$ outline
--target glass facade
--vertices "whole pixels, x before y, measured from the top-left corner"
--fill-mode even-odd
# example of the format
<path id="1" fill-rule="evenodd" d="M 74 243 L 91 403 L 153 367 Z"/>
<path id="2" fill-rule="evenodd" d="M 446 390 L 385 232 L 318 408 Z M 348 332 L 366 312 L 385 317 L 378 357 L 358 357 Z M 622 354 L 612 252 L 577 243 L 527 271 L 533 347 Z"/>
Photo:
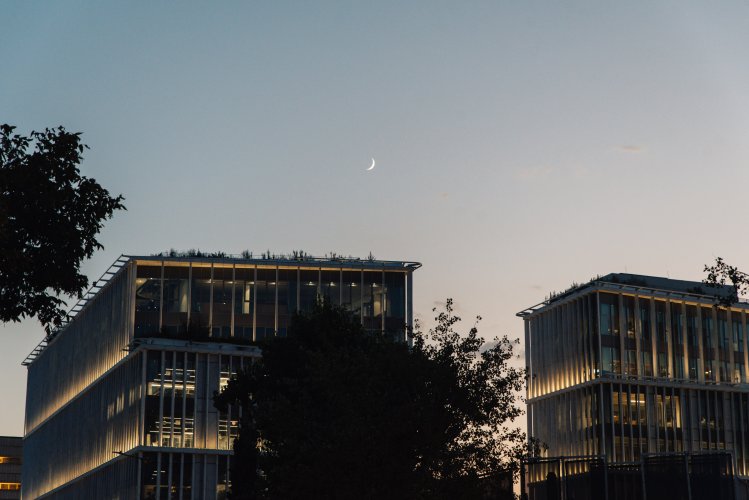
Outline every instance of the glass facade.
<path id="1" fill-rule="evenodd" d="M 23 494 L 27 499 L 45 495 L 56 498 L 226 499 L 233 439 L 238 435 L 239 415 L 235 407 L 221 413 L 213 407 L 212 398 L 239 369 L 261 357 L 261 349 L 253 343 L 271 336 L 285 336 L 294 313 L 311 309 L 319 299 L 344 306 L 370 330 L 399 333 L 401 340 L 411 319 L 411 273 L 419 264 L 373 261 L 350 261 L 305 263 L 241 259 L 169 259 L 125 258 L 121 266 L 51 342 L 29 357 L 26 420 Z"/>
<path id="2" fill-rule="evenodd" d="M 746 329 L 746 304 L 729 309 L 714 307 L 709 296 L 688 293 L 672 294 L 663 290 L 602 284 L 520 313 L 525 321 L 526 362 L 529 371 L 527 393 L 529 434 L 548 445 L 547 456 L 604 455 L 613 462 L 637 461 L 645 453 L 695 452 L 703 450 L 729 450 L 733 453 L 737 473 L 749 476 L 749 388 L 747 384 Z"/>
<path id="3" fill-rule="evenodd" d="M 357 270 L 276 266 L 272 267 L 217 264 L 174 262 L 153 263 L 138 264 L 136 283 L 135 338 L 168 337 L 195 340 L 234 338 L 252 342 L 275 336 L 284 336 L 295 312 L 312 310 L 317 300 L 323 300 L 348 309 L 369 330 L 386 332 L 400 339 L 405 339 L 406 323 L 408 270 Z"/>

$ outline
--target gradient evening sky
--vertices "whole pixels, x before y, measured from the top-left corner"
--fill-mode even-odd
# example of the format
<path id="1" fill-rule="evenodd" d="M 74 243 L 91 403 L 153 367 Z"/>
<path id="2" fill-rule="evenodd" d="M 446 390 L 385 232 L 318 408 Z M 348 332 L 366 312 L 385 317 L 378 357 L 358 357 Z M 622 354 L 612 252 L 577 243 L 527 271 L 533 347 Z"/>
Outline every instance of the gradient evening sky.
<path id="1" fill-rule="evenodd" d="M 523 324 L 514 313 L 575 281 L 617 271 L 700 280 L 703 266 L 719 256 L 748 269 L 749 229 L 744 228 L 749 180 L 749 5 L 745 2 L 214 2 L 68 2 L 3 2 L 0 8 L 0 121 L 17 125 L 20 132 L 60 125 L 82 133 L 89 150 L 81 170 L 126 199 L 127 210 L 108 222 L 100 239 L 106 248 L 84 265 L 93 280 L 120 254 L 147 254 L 169 249 L 288 252 L 300 248 L 315 256 L 328 252 L 423 262 L 415 277 L 416 315 L 428 320 L 435 303 L 454 296 L 467 329 L 474 315 L 482 314 L 481 334 L 522 336 Z M 42 337 L 42 329 L 32 320 L 0 327 L 0 435 L 21 435 L 26 371 L 19 363 Z M 378 167 L 365 172 L 374 156 Z"/>

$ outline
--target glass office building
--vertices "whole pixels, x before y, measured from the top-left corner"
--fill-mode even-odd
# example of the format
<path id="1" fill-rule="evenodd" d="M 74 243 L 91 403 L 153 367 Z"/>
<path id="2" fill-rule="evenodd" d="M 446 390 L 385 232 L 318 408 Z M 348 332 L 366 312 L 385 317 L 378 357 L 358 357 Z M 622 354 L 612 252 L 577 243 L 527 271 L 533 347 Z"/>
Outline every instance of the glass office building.
<path id="1" fill-rule="evenodd" d="M 736 474 L 749 476 L 749 386 L 747 382 L 747 314 L 749 304 L 739 303 L 729 308 L 715 306 L 715 294 L 722 292 L 699 283 L 629 274 L 609 274 L 518 313 L 524 319 L 527 369 L 528 433 L 547 444 L 546 456 L 605 456 L 609 462 L 635 462 L 645 454 L 684 452 L 727 451 L 732 454 Z"/>
<path id="2" fill-rule="evenodd" d="M 352 259 L 274 259 L 122 256 L 72 311 L 72 320 L 37 347 L 24 362 L 28 368 L 22 491 L 24 498 L 171 499 L 221 499 L 226 495 L 233 440 L 239 430 L 237 409 L 220 412 L 213 407 L 212 398 L 238 369 L 262 356 L 257 343 L 271 336 L 285 336 L 294 312 L 309 310 L 318 298 L 346 308 L 368 329 L 406 340 L 406 332 L 412 323 L 412 275 L 419 263 Z"/>

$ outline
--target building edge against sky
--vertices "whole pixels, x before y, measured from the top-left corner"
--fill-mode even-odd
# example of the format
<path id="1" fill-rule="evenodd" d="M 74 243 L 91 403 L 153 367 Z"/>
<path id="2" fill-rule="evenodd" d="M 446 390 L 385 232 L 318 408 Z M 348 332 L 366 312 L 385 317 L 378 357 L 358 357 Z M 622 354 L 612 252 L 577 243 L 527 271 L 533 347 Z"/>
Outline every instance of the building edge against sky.
<path id="1" fill-rule="evenodd" d="M 518 313 L 524 320 L 528 381 L 527 385 L 528 433 L 547 444 L 546 456 L 605 456 L 609 462 L 637 461 L 645 454 L 681 452 L 727 451 L 732 454 L 735 472 L 743 477 L 749 475 L 749 403 L 747 331 L 749 304 L 741 302 L 728 308 L 715 306 L 715 296 L 720 290 L 708 288 L 701 283 L 627 274 L 609 274 Z"/>
<path id="2" fill-rule="evenodd" d="M 222 498 L 227 488 L 232 439 L 238 431 L 236 410 L 220 413 L 212 406 L 212 397 L 238 369 L 261 356 L 257 343 L 268 336 L 284 336 L 294 312 L 309 310 L 319 297 L 350 310 L 368 330 L 391 334 L 403 340 L 412 322 L 413 273 L 419 263 L 352 259 L 204 257 L 121 256 L 74 309 L 73 320 L 34 350 L 24 362 L 28 367 L 22 491 L 25 498 L 158 498 L 170 491 L 173 498 Z"/>

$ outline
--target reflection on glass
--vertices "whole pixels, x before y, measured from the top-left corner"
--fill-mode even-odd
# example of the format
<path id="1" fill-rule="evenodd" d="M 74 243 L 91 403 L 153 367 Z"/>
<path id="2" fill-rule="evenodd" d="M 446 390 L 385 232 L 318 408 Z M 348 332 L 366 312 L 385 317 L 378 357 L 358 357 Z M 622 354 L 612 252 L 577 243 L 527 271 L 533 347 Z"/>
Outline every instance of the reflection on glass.
<path id="1" fill-rule="evenodd" d="M 307 312 L 312 310 L 317 300 L 318 294 L 319 270 L 306 270 L 302 269 L 300 272 L 300 311 Z"/>
<path id="2" fill-rule="evenodd" d="M 191 300 L 191 309 L 189 330 L 190 338 L 199 338 L 208 336 L 208 330 L 210 319 L 211 267 L 199 267 L 193 266 L 192 271 L 192 277 L 190 294 Z"/>
<path id="3" fill-rule="evenodd" d="M 599 294 L 600 306 L 600 333 L 604 336 L 619 336 L 619 318 L 618 297 L 612 294 L 602 293 Z"/>
<path id="4" fill-rule="evenodd" d="M 643 374 L 644 376 L 649 377 L 653 375 L 652 362 L 652 357 L 650 351 L 643 349 L 641 352 L 641 359 Z"/>
<path id="5" fill-rule="evenodd" d="M 650 308 L 651 304 L 649 299 L 640 299 L 639 302 L 640 317 L 641 323 L 641 337 L 643 342 L 649 343 L 651 339 L 651 319 Z"/>
<path id="6" fill-rule="evenodd" d="M 321 298 L 328 303 L 335 305 L 340 305 L 341 301 L 341 288 L 340 284 L 341 276 L 341 272 L 337 270 L 336 271 L 330 270 L 321 270 L 320 290 Z"/>
<path id="7" fill-rule="evenodd" d="M 365 329 L 372 330 L 381 330 L 382 326 L 383 300 L 383 284 L 382 286 L 383 274 L 381 271 L 364 271 L 363 276 L 362 298 L 363 318 L 363 325 Z"/>
<path id="8" fill-rule="evenodd" d="M 361 312 L 361 271 L 342 271 L 342 288 L 341 292 L 342 300 L 341 305 L 352 312 L 352 315 L 358 318 Z"/>
<path id="9" fill-rule="evenodd" d="M 635 315 L 634 298 L 626 295 L 623 299 L 624 303 L 625 321 L 627 338 L 631 339 L 635 339 Z"/>
<path id="10" fill-rule="evenodd" d="M 165 352 L 162 366 L 162 353 L 158 351 L 148 351 L 146 377 L 146 407 L 145 418 L 146 434 L 145 445 L 150 446 L 193 447 L 194 423 L 195 369 L 194 362 L 195 354 Z M 185 367 L 185 355 L 189 361 Z"/>
<path id="11" fill-rule="evenodd" d="M 228 457 L 222 456 L 218 456 L 218 468 L 216 492 L 216 500 L 227 500 L 227 491 L 229 484 L 229 473 L 227 461 L 228 461 Z"/>
<path id="12" fill-rule="evenodd" d="M 619 356 L 619 349 L 615 347 L 602 347 L 603 370 L 604 372 L 620 374 L 621 372 L 621 364 Z"/>
<path id="13" fill-rule="evenodd" d="M 662 301 L 655 301 L 655 323 L 657 347 L 659 352 L 667 352 L 667 344 L 668 346 L 666 323 L 666 314 L 665 303 Z"/>
<path id="14" fill-rule="evenodd" d="M 257 279 L 255 286 L 257 304 L 256 317 L 256 341 L 260 341 L 267 337 L 273 337 L 275 328 L 275 309 L 276 287 L 276 269 L 269 269 L 257 268 Z"/>
<path id="15" fill-rule="evenodd" d="M 298 284 L 297 275 L 298 273 L 296 269 L 279 269 L 278 274 L 278 322 L 279 336 L 285 336 L 291 320 L 297 309 L 297 298 Z"/>
<path id="16" fill-rule="evenodd" d="M 163 383 L 161 369 L 161 351 L 147 351 L 146 381 L 147 379 L 145 411 L 146 439 L 146 445 L 155 446 L 159 446 L 159 416 L 161 392 Z"/>
<path id="17" fill-rule="evenodd" d="M 719 347 L 722 353 L 724 353 L 728 350 L 729 346 L 728 321 L 727 315 L 725 310 L 719 310 L 717 313 L 718 335 L 718 339 Z"/>
<path id="18" fill-rule="evenodd" d="M 735 356 L 744 352 L 743 339 L 743 326 L 741 320 L 741 315 L 733 312 L 731 320 L 733 336 L 733 349 L 735 353 Z"/>
<path id="19" fill-rule="evenodd" d="M 212 284 L 213 288 L 213 307 L 211 323 L 212 336 L 226 338 L 231 337 L 231 324 L 232 302 L 233 287 L 234 283 L 233 278 L 233 269 L 229 267 L 214 267 Z"/>
<path id="20" fill-rule="evenodd" d="M 161 266 L 148 266 L 138 265 L 137 270 L 137 276 L 135 285 L 136 293 L 135 332 L 135 337 L 141 337 L 157 335 L 159 331 L 161 290 Z"/>
<path id="21" fill-rule="evenodd" d="M 686 309 L 686 323 L 689 361 L 689 380 L 698 380 L 698 369 L 700 352 L 699 351 L 699 337 L 697 311 L 696 306 L 688 305 Z"/>
<path id="22" fill-rule="evenodd" d="M 385 324 L 385 330 L 394 334 L 398 340 L 405 340 L 404 336 L 406 323 L 405 312 L 405 274 L 398 272 L 385 272 L 385 288 L 384 292 L 385 302 L 385 313 L 386 317 Z"/>
<path id="23" fill-rule="evenodd" d="M 184 335 L 187 325 L 189 275 L 189 268 L 185 266 L 181 266 L 165 265 L 164 270 L 163 295 L 163 329 L 166 334 L 177 336 L 181 331 Z"/>
<path id="24" fill-rule="evenodd" d="M 141 469 L 141 497 L 145 500 L 156 500 L 158 498 L 156 487 L 158 480 L 158 464 L 157 453 L 144 453 L 140 461 Z"/>
<path id="25" fill-rule="evenodd" d="M 249 341 L 253 341 L 253 326 L 254 300 L 255 294 L 253 289 L 254 285 L 254 268 L 241 268 L 237 267 L 235 270 L 235 281 L 233 289 L 234 297 L 234 337 L 241 338 Z"/>

